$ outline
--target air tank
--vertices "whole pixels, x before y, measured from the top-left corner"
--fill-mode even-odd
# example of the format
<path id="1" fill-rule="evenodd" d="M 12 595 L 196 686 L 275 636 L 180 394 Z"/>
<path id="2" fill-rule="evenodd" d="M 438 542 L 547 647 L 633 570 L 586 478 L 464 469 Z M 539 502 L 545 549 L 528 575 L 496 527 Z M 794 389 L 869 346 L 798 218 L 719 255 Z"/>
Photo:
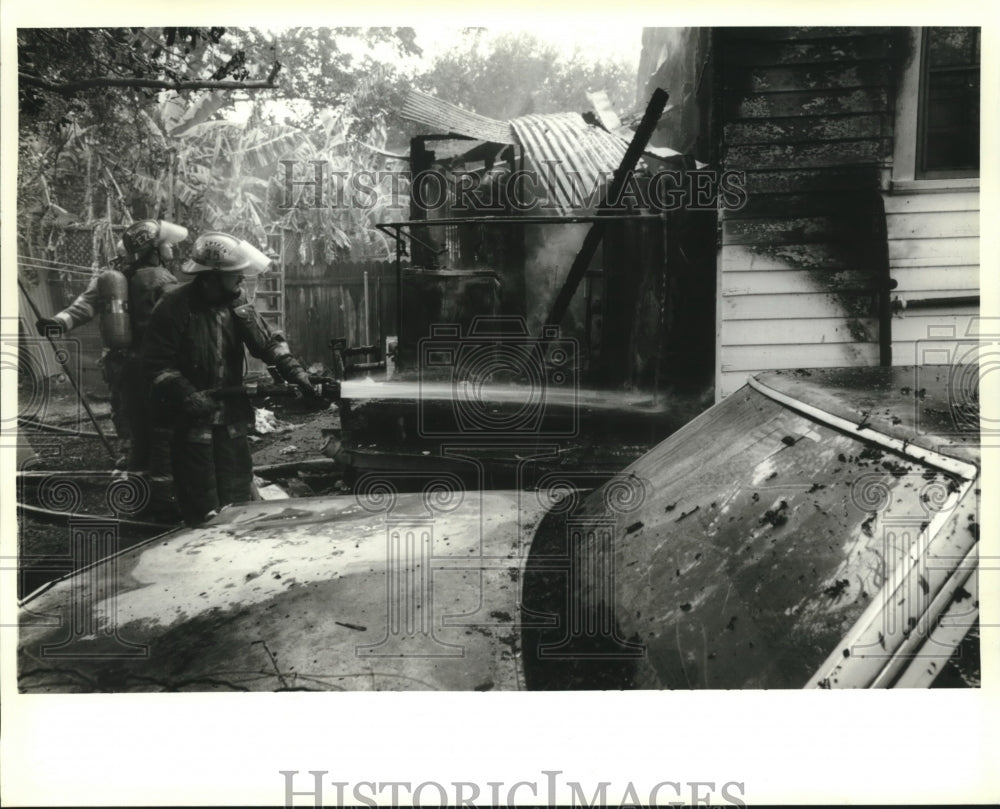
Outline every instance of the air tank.
<path id="1" fill-rule="evenodd" d="M 132 343 L 132 334 L 128 303 L 129 295 L 129 284 L 124 274 L 114 269 L 107 269 L 98 277 L 98 290 L 101 302 L 100 321 L 100 330 L 105 347 L 112 349 L 128 349 Z"/>

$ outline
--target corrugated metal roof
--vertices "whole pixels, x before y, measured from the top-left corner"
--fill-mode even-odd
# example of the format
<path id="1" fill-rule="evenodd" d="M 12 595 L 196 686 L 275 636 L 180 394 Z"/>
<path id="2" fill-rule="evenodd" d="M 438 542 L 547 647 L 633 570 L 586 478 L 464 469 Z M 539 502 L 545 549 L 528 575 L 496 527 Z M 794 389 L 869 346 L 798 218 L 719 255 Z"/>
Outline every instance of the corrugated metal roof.
<path id="1" fill-rule="evenodd" d="M 510 124 L 480 115 L 416 90 L 411 90 L 400 112 L 402 117 L 442 131 L 492 142 L 511 144 L 516 142 Z"/>
<path id="2" fill-rule="evenodd" d="M 511 127 L 547 186 L 549 204 L 556 206 L 563 215 L 587 207 L 582 203 L 608 182 L 624 156 L 627 146 L 625 140 L 585 121 L 579 113 L 556 113 L 558 114 L 529 115 L 511 120 Z"/>
<path id="3" fill-rule="evenodd" d="M 581 114 L 575 112 L 527 115 L 505 122 L 485 117 L 416 90 L 411 90 L 401 111 L 403 117 L 442 131 L 493 143 L 520 145 L 538 172 L 547 193 L 548 205 L 564 215 L 594 207 L 585 203 L 592 198 L 596 204 L 600 191 L 609 181 L 620 164 L 628 145 L 628 139 L 588 123 Z M 661 148 L 650 152 L 661 158 L 678 154 L 672 150 Z M 441 152 L 448 152 L 447 147 L 442 147 Z"/>

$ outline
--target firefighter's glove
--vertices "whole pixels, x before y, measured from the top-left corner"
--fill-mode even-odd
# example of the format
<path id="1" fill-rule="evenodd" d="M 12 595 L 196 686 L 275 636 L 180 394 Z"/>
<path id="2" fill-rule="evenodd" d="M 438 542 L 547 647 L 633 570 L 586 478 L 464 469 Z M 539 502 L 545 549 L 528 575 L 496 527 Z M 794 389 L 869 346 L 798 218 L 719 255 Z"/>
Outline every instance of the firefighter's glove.
<path id="1" fill-rule="evenodd" d="M 47 333 L 53 333 L 62 334 L 65 330 L 64 324 L 61 320 L 53 318 L 43 318 L 36 320 L 36 328 L 39 334 L 44 335 Z"/>
<path id="2" fill-rule="evenodd" d="M 308 373 L 303 372 L 295 375 L 291 381 L 296 385 L 304 397 L 312 399 L 320 398 L 320 395 L 315 385 L 311 383 Z"/>
<path id="3" fill-rule="evenodd" d="M 204 419 L 208 418 L 219 409 L 219 403 L 215 400 L 207 393 L 203 391 L 197 391 L 190 394 L 183 400 L 182 409 L 187 416 L 197 419 Z"/>

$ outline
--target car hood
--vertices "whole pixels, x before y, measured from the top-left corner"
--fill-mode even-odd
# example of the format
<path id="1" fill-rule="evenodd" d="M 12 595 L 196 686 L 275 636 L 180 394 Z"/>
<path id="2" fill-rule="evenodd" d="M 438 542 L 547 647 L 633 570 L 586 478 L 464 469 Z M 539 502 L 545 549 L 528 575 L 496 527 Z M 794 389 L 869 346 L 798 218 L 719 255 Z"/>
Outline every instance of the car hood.
<path id="1" fill-rule="evenodd" d="M 171 532 L 88 567 L 30 596 L 22 605 L 19 651 L 19 687 L 25 692 L 188 690 L 480 690 L 521 688 L 519 636 L 516 620 L 522 569 L 532 531 L 544 504 L 530 494 L 511 492 L 451 492 L 431 489 L 413 495 L 371 490 L 366 495 L 257 502 L 228 508 L 208 525 Z"/>

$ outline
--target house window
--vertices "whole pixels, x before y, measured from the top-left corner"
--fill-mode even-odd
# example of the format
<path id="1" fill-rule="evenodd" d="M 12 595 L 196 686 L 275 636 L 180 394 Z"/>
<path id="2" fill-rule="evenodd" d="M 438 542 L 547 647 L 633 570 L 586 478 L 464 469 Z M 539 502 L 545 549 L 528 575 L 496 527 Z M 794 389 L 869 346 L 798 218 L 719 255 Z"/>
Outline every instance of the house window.
<path id="1" fill-rule="evenodd" d="M 979 176 L 980 80 L 980 29 L 976 27 L 930 27 L 923 30 L 920 88 L 919 131 L 916 172 L 916 179 L 975 177 Z"/>

